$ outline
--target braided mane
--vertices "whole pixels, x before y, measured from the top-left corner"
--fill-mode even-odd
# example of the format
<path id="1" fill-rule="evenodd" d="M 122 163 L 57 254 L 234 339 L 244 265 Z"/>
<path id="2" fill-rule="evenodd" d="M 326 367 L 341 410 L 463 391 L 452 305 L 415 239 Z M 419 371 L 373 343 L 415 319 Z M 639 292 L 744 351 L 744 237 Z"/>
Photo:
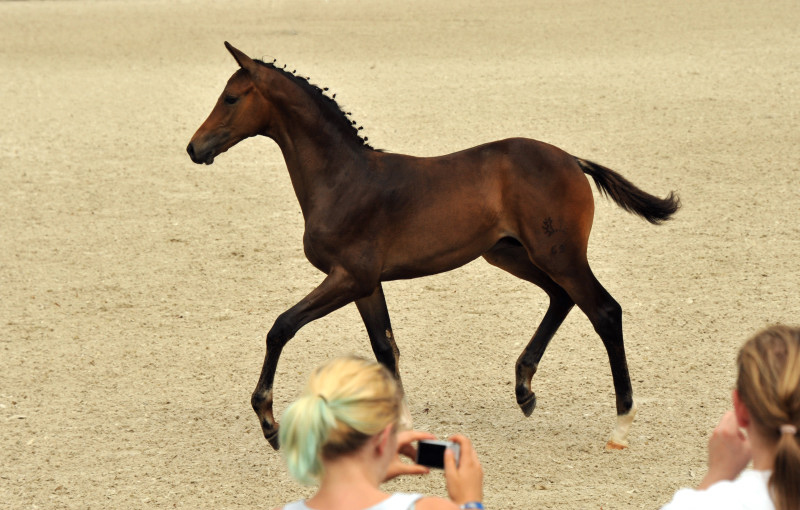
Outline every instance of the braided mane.
<path id="1" fill-rule="evenodd" d="M 310 82 L 308 78 L 297 75 L 295 71 L 287 71 L 285 66 L 282 68 L 275 65 L 274 61 L 270 63 L 259 60 L 254 60 L 259 64 L 280 73 L 296 84 L 310 96 L 318 104 L 326 119 L 339 126 L 341 130 L 356 139 L 364 146 L 369 149 L 379 151 L 373 147 L 368 142 L 368 137 L 362 137 L 360 134 L 362 127 L 358 127 L 356 123 L 349 118 L 349 112 L 344 112 L 334 98 L 335 94 L 331 98 L 325 94 L 328 88 L 322 88 Z"/>

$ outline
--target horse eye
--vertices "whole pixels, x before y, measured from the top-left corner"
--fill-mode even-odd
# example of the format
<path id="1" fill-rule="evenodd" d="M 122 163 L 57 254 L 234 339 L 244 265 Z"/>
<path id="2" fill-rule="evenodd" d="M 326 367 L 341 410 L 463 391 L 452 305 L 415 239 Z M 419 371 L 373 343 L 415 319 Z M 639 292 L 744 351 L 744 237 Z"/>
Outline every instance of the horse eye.
<path id="1" fill-rule="evenodd" d="M 225 96 L 224 101 L 226 104 L 231 105 L 235 104 L 238 101 L 238 97 L 229 95 L 227 96 Z"/>

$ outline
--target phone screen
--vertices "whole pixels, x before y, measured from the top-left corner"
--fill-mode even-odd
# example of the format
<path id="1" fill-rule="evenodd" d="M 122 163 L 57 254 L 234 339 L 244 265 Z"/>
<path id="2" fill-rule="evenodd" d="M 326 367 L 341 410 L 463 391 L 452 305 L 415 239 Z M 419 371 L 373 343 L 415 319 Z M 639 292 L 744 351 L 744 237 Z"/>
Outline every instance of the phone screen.
<path id="1" fill-rule="evenodd" d="M 444 456 L 445 450 L 449 447 L 454 450 L 456 457 L 456 463 L 458 463 L 458 445 L 454 443 L 442 441 L 434 441 L 422 440 L 418 442 L 417 451 L 417 457 L 416 462 L 418 464 L 433 468 L 444 469 Z"/>

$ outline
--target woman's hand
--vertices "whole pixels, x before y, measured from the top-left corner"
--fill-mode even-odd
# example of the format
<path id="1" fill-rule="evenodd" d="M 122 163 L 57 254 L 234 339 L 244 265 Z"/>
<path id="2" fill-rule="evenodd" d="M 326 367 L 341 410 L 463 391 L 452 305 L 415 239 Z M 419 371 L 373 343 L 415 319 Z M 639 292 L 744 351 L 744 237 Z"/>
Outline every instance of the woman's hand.
<path id="1" fill-rule="evenodd" d="M 739 427 L 734 411 L 728 411 L 723 416 L 710 437 L 708 447 L 708 463 L 710 469 L 697 489 L 705 489 L 719 481 L 735 479 L 747 465 L 750 461 L 752 456 L 749 441 Z"/>
<path id="2" fill-rule="evenodd" d="M 412 461 L 416 459 L 417 449 L 412 443 L 423 439 L 435 439 L 435 436 L 427 432 L 413 431 L 400 431 L 397 436 L 397 453 L 389 465 L 384 482 L 401 475 L 417 475 L 426 474 L 430 471 L 427 467 L 414 463 L 410 464 L 402 461 L 401 455 L 411 459 Z"/>
<path id="3" fill-rule="evenodd" d="M 459 505 L 469 502 L 482 502 L 483 471 L 477 455 L 469 439 L 461 435 L 456 435 L 448 439 L 460 445 L 460 460 L 457 466 L 452 450 L 447 449 L 445 452 L 444 467 L 448 493 L 452 501 Z"/>

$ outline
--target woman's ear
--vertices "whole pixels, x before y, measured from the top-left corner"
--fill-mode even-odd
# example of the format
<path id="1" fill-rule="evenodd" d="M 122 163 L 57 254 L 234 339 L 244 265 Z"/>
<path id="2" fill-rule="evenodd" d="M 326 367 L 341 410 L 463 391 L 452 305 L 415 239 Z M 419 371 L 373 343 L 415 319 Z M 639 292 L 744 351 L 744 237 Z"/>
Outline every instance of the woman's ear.
<path id="1" fill-rule="evenodd" d="M 391 438 L 394 431 L 394 425 L 389 423 L 378 435 L 376 447 L 379 455 L 382 455 L 386 449 L 390 447 Z"/>
<path id="2" fill-rule="evenodd" d="M 747 428 L 750 423 L 749 411 L 741 400 L 739 395 L 738 390 L 734 389 L 732 393 L 732 397 L 734 410 L 737 420 L 737 422 L 740 428 Z"/>

